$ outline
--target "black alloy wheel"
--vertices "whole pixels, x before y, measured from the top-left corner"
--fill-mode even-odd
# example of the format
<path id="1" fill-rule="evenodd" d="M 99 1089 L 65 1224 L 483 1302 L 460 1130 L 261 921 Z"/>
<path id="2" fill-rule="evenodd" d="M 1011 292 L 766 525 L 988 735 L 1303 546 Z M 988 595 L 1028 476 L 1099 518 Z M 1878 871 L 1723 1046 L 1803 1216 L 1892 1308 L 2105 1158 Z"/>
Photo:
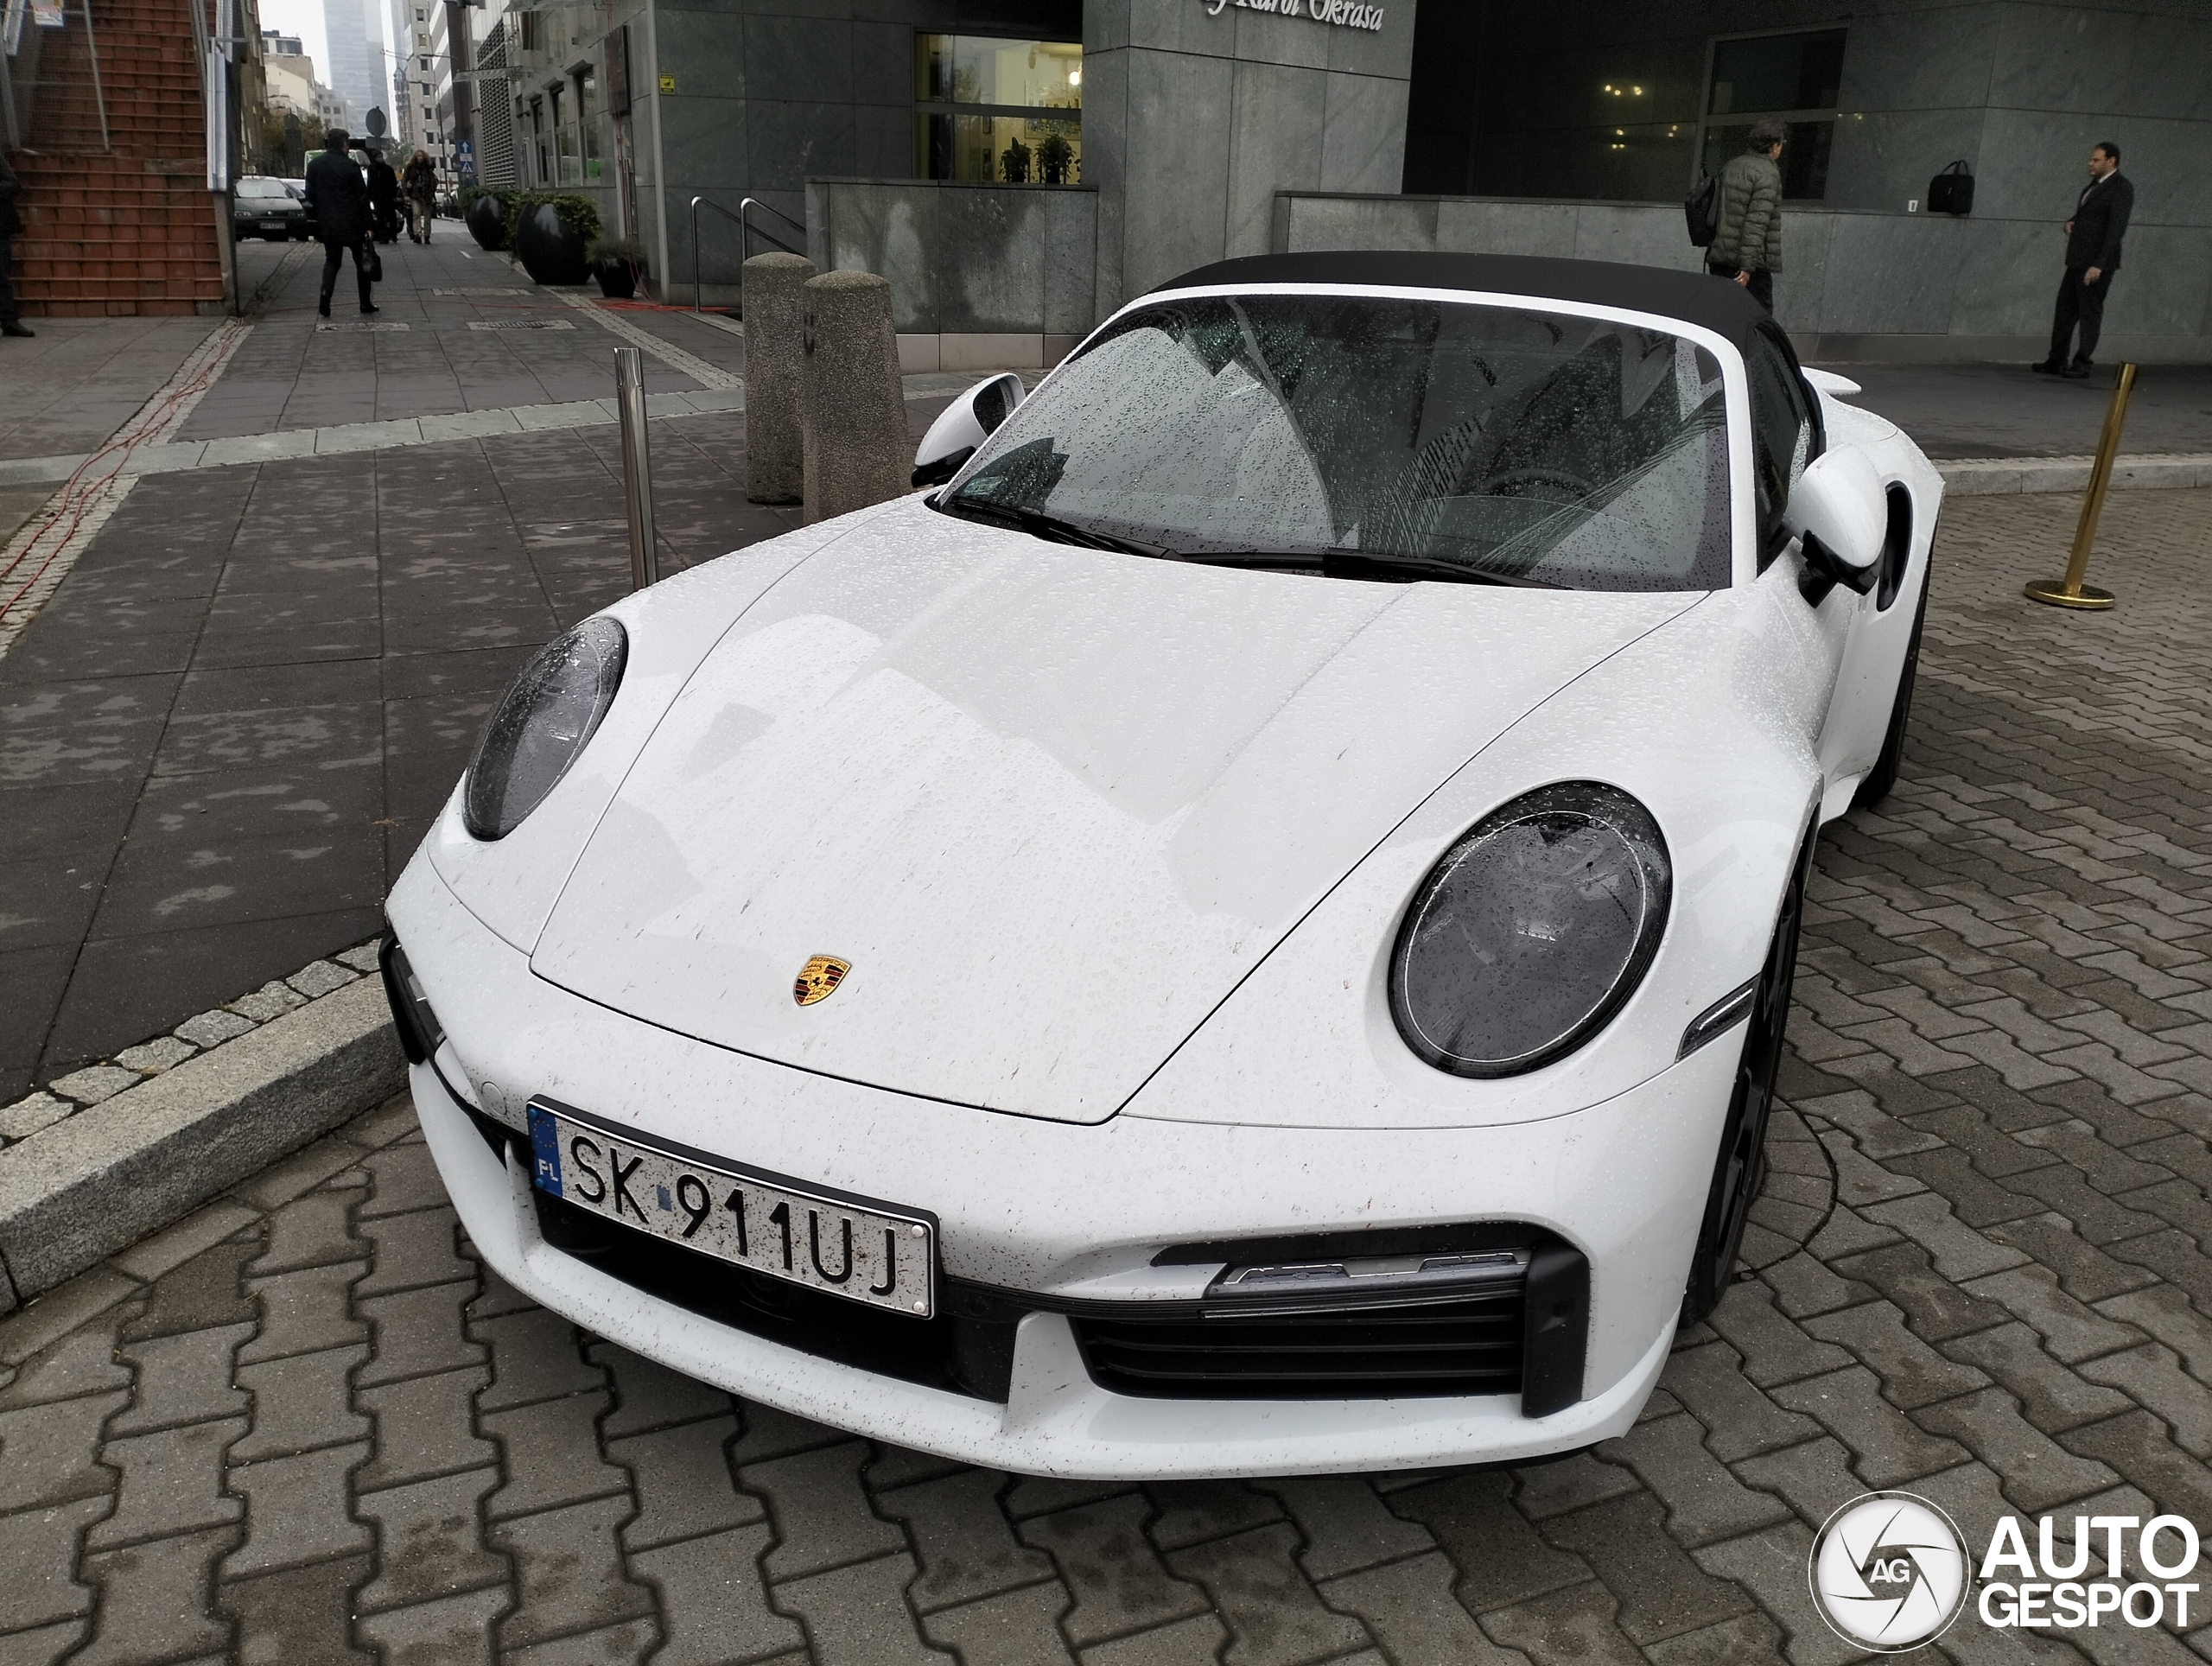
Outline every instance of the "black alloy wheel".
<path id="1" fill-rule="evenodd" d="M 1781 905 L 1777 922 L 1753 998 L 1703 1220 L 1683 1300 L 1683 1324 L 1700 1322 L 1718 1305 L 1732 1278 L 1750 1209 L 1766 1175 L 1765 1140 L 1792 994 L 1805 886 L 1815 832 L 1808 832 Z"/>
<path id="2" fill-rule="evenodd" d="M 1924 572 L 1923 585 L 1882 748 L 1877 760 L 1853 796 L 1853 808 L 1873 807 L 1887 798 L 1897 780 L 1914 690 L 1932 574 Z"/>

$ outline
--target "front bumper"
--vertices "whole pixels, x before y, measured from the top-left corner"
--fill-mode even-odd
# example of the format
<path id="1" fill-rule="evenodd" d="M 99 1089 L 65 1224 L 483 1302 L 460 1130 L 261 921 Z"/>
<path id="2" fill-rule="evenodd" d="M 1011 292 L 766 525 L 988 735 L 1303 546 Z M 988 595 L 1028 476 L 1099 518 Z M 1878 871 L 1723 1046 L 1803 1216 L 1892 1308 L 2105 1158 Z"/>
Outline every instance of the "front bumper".
<path id="1" fill-rule="evenodd" d="M 547 1244 L 537 1229 L 526 1173 L 495 1154 L 428 1066 L 414 1067 L 413 1091 L 426 1136 L 469 1237 L 493 1269 L 525 1296 L 632 1351 L 747 1399 L 872 1438 L 999 1470 L 1079 1478 L 1156 1478 L 1328 1472 L 1525 1459 L 1572 1450 L 1627 1432 L 1664 1365 L 1673 1327 L 1664 1325 L 1634 1367 L 1603 1393 L 1544 1419 L 1524 1418 L 1512 1397 L 1313 1402 L 1153 1400 L 1111 1394 L 1092 1383 L 1066 1317 L 1033 1313 L 1018 1330 L 1009 1396 L 1003 1405 L 840 1364 L 713 1322 L 666 1302 L 643 1298 L 633 1287 Z"/>
<path id="2" fill-rule="evenodd" d="M 891 1094 L 715 1048 L 584 1002 L 539 979 L 418 861 L 391 898 L 391 917 L 448 1036 L 435 1063 L 413 1067 L 414 1094 L 431 1148 L 471 1237 L 493 1269 L 524 1294 L 602 1336 L 747 1398 L 876 1438 L 1002 1469 L 1070 1476 L 1154 1478 L 1290 1473 L 1520 1460 L 1573 1450 L 1626 1432 L 1664 1365 L 1715 1150 L 1735 1049 L 1710 1046 L 1632 1092 L 1568 1116 L 1515 1126 L 1381 1132 L 1160 1122 L 1134 1109 L 1096 1126 L 1051 1122 Z M 1573 1245 L 1590 1269 L 1582 1397 L 1549 1415 L 1529 1416 L 1511 1395 L 1315 1400 L 1153 1398 L 1110 1392 L 1093 1379 L 1068 1316 L 1034 1311 L 1019 1321 L 1004 1403 L 891 1377 L 785 1345 L 659 1298 L 547 1242 L 524 1170 L 481 1138 L 475 1116 L 519 1131 L 524 1102 L 537 1092 L 638 1127 L 640 1137 L 683 1144 L 815 1184 L 934 1211 L 946 1277 L 1065 1302 L 1140 1303 L 1197 1296 L 1216 1265 L 1153 1265 L 1165 1245 L 1477 1220 L 1521 1222 Z"/>

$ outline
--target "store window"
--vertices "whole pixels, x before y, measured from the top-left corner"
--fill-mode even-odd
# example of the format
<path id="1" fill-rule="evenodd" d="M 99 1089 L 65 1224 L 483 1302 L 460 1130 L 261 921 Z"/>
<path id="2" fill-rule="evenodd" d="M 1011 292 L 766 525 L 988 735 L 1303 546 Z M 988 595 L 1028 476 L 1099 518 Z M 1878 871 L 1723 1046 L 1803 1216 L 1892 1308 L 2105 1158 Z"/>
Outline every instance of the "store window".
<path id="1" fill-rule="evenodd" d="M 1715 175 L 1729 158 L 1745 149 L 1750 128 L 1759 118 L 1777 118 L 1787 123 L 1789 133 L 1781 161 L 1785 200 L 1823 199 L 1836 122 L 1847 31 L 1836 30 L 1717 39 L 1713 42 L 1701 149 L 1704 170 Z"/>
<path id="2" fill-rule="evenodd" d="M 1082 48 L 1079 43 L 942 35 L 917 36 L 917 175 L 926 179 L 1066 184 L 1079 183 L 1081 155 Z"/>
<path id="3" fill-rule="evenodd" d="M 541 187 L 550 184 L 554 179 L 544 101 L 542 97 L 533 97 L 530 102 L 529 124 L 535 162 L 535 184 Z M 557 94 L 555 116 L 557 122 Z"/>
<path id="4" fill-rule="evenodd" d="M 582 181 L 588 182 L 598 181 L 601 176 L 604 146 L 601 130 L 601 111 L 595 70 L 588 66 L 574 72 L 579 148 Z"/>
<path id="5" fill-rule="evenodd" d="M 550 178 L 563 185 L 577 182 L 580 169 L 576 130 L 570 118 L 571 107 L 565 83 L 557 83 L 548 89 L 548 116 L 553 131 L 556 171 Z"/>

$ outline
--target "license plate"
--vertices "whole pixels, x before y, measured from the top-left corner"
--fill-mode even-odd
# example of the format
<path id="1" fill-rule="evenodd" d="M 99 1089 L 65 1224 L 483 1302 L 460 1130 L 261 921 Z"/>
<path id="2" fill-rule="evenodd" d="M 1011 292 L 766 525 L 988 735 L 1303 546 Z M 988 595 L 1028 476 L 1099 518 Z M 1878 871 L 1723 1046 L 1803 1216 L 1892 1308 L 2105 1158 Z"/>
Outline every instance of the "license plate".
<path id="1" fill-rule="evenodd" d="M 925 1318 L 934 1313 L 934 1223 L 925 1218 L 813 1192 L 649 1144 L 537 1101 L 528 1106 L 534 1186 L 588 1212 L 758 1273 L 869 1305 Z"/>
<path id="2" fill-rule="evenodd" d="M 276 232 L 287 229 L 285 221 L 282 219 L 261 221 L 261 229 L 265 232 Z"/>

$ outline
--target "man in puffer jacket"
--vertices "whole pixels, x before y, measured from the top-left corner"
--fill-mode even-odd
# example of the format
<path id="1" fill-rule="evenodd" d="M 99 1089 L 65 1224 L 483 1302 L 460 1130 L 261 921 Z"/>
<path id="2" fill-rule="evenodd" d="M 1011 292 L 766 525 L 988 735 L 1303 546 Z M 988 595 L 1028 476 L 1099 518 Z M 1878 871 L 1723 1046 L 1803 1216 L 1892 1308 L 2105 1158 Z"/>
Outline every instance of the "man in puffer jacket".
<path id="1" fill-rule="evenodd" d="M 1727 161 L 1719 177 L 1718 228 L 1707 252 L 1707 270 L 1743 285 L 1770 314 L 1773 309 L 1773 275 L 1782 270 L 1781 231 L 1782 181 L 1778 163 L 1787 130 L 1782 121 L 1762 118 L 1750 129 L 1748 150 Z"/>

